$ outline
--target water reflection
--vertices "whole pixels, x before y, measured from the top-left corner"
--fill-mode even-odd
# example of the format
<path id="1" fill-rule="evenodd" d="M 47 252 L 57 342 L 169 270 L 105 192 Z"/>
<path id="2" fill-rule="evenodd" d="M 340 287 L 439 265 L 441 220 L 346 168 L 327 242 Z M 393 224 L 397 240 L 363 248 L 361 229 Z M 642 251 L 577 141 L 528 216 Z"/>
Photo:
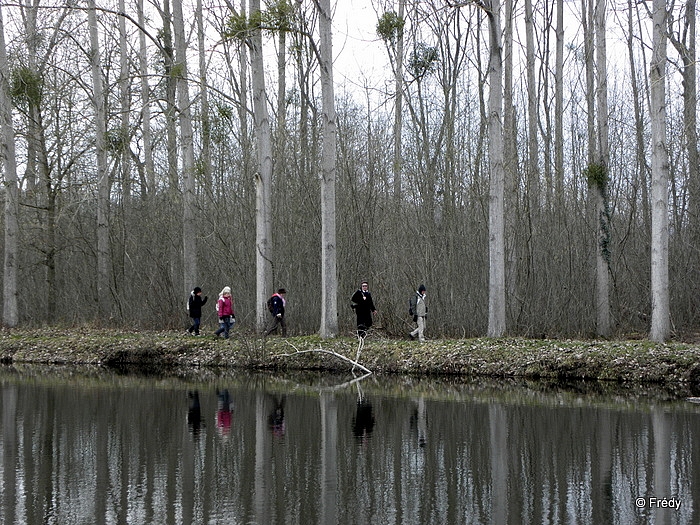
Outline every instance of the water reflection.
<path id="1" fill-rule="evenodd" d="M 187 415 L 188 428 L 195 438 L 199 437 L 199 434 L 202 426 L 201 407 L 199 397 L 199 390 L 187 392 L 190 403 Z"/>
<path id="2" fill-rule="evenodd" d="M 228 388 L 221 391 L 217 390 L 216 393 L 217 399 L 216 422 L 216 426 L 218 431 L 221 436 L 225 437 L 230 434 L 232 421 L 232 409 L 233 405 Z"/>
<path id="3" fill-rule="evenodd" d="M 385 381 L 373 377 L 338 388 L 325 378 L 311 380 L 235 375 L 196 381 L 171 378 L 137 378 L 103 374 L 48 373 L 0 371 L 0 399 L 2 403 L 0 517 L 5 524 L 188 524 L 192 523 L 315 524 L 612 523 L 700 523 L 699 501 L 692 488 L 700 485 L 700 406 L 651 396 L 597 395 L 519 385 L 504 389 L 489 383 L 455 384 L 404 379 Z M 661 508 L 677 501 L 680 508 Z"/>
<path id="4" fill-rule="evenodd" d="M 285 432 L 284 406 L 286 395 L 276 395 L 272 396 L 274 407 L 268 417 L 268 426 L 273 435 L 278 438 L 283 439 Z"/>

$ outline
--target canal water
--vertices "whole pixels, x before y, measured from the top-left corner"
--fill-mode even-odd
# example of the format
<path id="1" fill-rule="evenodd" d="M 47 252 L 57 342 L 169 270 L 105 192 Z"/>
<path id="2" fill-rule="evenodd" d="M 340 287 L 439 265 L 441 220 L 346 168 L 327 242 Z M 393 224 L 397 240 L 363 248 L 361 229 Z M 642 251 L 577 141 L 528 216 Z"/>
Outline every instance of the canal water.
<path id="1" fill-rule="evenodd" d="M 260 524 L 593 524 L 700 524 L 700 405 L 653 390 L 620 391 L 618 387 L 602 384 L 557 385 L 511 381 L 459 381 L 316 375 L 285 376 L 251 375 L 235 372 L 174 377 L 126 375 L 95 370 L 55 368 L 0 368 L 0 521 L 5 524 Z"/>

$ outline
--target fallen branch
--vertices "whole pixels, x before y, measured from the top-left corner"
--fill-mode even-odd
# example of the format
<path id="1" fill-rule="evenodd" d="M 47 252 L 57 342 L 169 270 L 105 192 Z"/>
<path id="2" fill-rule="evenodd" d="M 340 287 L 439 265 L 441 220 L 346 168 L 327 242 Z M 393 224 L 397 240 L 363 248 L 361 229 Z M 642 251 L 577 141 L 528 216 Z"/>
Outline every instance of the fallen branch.
<path id="1" fill-rule="evenodd" d="M 353 369 L 358 368 L 368 374 L 372 373 L 369 369 L 357 362 L 343 355 L 331 350 L 326 350 L 320 347 L 317 349 L 300 350 L 292 344 L 287 341 L 290 346 L 295 349 L 295 353 L 285 354 L 278 354 L 278 357 L 290 357 L 301 354 L 315 352 L 328 354 L 336 357 L 353 365 Z"/>
<path id="2" fill-rule="evenodd" d="M 356 353 L 355 362 L 359 362 L 359 358 L 362 350 L 364 346 L 365 337 L 361 336 L 358 333 L 358 348 Z M 355 367 L 355 366 L 354 365 L 352 370 L 354 373 Z"/>

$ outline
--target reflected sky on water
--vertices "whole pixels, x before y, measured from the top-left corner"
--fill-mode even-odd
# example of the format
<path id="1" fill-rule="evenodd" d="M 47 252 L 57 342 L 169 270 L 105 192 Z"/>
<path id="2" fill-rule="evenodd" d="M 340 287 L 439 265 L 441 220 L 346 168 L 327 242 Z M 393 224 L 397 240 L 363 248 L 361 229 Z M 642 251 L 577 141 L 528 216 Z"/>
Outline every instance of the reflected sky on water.
<path id="1" fill-rule="evenodd" d="M 0 516 L 2 523 L 33 524 L 476 524 L 575 523 L 579 524 L 700 523 L 700 474 L 700 406 L 652 389 L 622 392 L 604 384 L 570 387 L 513 381 L 450 381 L 368 377 L 362 380 L 307 374 L 296 377 L 230 373 L 197 378 L 147 377 L 71 369 L 0 369 L 1 422 L 0 433 Z"/>

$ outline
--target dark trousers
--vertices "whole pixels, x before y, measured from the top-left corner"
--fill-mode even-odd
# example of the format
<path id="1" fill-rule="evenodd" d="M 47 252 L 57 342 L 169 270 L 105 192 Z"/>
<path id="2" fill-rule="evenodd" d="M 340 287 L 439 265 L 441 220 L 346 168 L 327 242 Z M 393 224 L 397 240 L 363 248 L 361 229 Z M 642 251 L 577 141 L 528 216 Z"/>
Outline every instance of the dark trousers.
<path id="1" fill-rule="evenodd" d="M 187 330 L 191 333 L 194 333 L 195 335 L 199 335 L 200 324 L 201 320 L 200 318 L 192 318 L 193 325 Z"/>
<path id="2" fill-rule="evenodd" d="M 281 332 L 282 336 L 286 336 L 286 324 L 283 316 L 281 317 L 274 316 L 267 329 L 264 333 L 264 335 L 268 335 L 277 330 L 278 326 L 281 326 Z"/>

